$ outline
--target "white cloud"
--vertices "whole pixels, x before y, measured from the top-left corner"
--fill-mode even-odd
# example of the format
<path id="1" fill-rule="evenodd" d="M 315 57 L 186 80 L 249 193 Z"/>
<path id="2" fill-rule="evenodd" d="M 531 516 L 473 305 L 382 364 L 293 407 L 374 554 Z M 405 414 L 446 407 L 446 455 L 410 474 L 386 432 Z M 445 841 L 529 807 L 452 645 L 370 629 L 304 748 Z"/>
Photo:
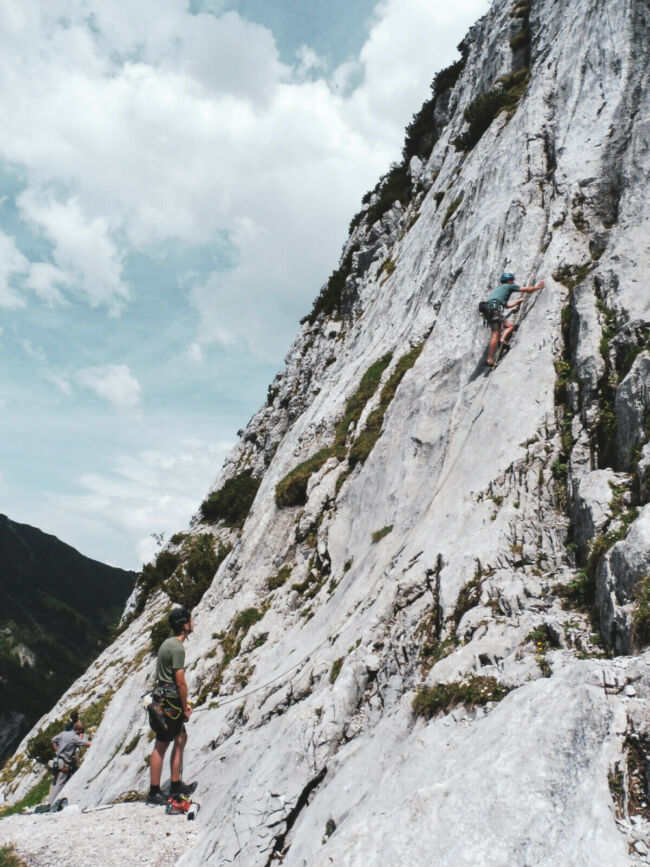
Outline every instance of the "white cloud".
<path id="1" fill-rule="evenodd" d="M 78 494 L 62 496 L 45 495 L 34 511 L 30 508 L 29 522 L 39 526 L 78 548 L 88 556 L 128 568 L 137 568 L 149 560 L 156 547 L 151 532 L 163 532 L 166 538 L 176 532 L 185 530 L 191 517 L 197 510 L 206 493 L 207 481 L 214 479 L 215 467 L 220 467 L 233 444 L 229 441 L 210 444 L 196 440 L 187 440 L 179 443 L 176 450 L 147 450 L 132 456 L 116 456 L 104 470 L 83 475 L 79 481 L 81 490 Z"/>
<path id="2" fill-rule="evenodd" d="M 186 354 L 189 360 L 194 363 L 198 364 L 202 362 L 203 358 L 203 353 L 201 347 L 198 343 L 194 342 L 188 347 Z"/>
<path id="3" fill-rule="evenodd" d="M 82 6 L 69 0 L 27 1 L 10 3 L 0 48 L 6 83 L 0 105 L 5 121 L 0 129 L 0 154 L 25 170 L 29 188 L 18 201 L 24 215 L 43 230 L 54 246 L 55 265 L 33 270 L 28 283 L 49 304 L 71 291 L 81 292 L 88 303 L 118 311 L 129 296 L 120 270 L 127 251 L 170 240 L 207 244 L 224 229 L 237 237 L 239 224 L 246 220 L 258 230 L 257 244 L 238 243 L 238 266 L 228 279 L 208 281 L 193 295 L 202 317 L 200 341 L 248 342 L 250 320 L 254 331 L 264 331 L 270 293 L 278 291 L 275 338 L 264 345 L 276 357 L 287 345 L 298 311 L 306 313 L 320 285 L 334 266 L 347 224 L 361 196 L 399 153 L 404 125 L 424 98 L 435 70 L 453 59 L 458 17 L 469 21 L 487 5 L 487 0 L 468 0 L 447 6 L 427 0 L 389 0 L 377 6 L 376 20 L 359 60 L 339 68 L 330 79 L 304 80 L 322 71 L 324 62 L 308 47 L 301 48 L 295 70 L 281 64 L 271 32 L 232 11 L 221 14 L 218 2 L 211 14 L 189 14 L 186 0 L 141 0 L 136 4 L 87 0 Z M 237 315 L 231 310 L 220 324 L 216 304 L 234 307 L 232 292 L 237 292 Z M 222 288 L 211 296 L 216 281 Z"/>
<path id="4" fill-rule="evenodd" d="M 25 256 L 19 251 L 13 239 L 0 231 L 0 307 L 14 308 L 24 306 L 25 302 L 22 296 L 18 294 L 12 283 L 15 276 L 24 274 L 29 268 L 29 263 Z"/>
<path id="5" fill-rule="evenodd" d="M 360 54 L 360 60 L 365 72 L 364 84 L 352 94 L 346 106 L 346 112 L 357 116 L 369 136 L 375 132 L 378 125 L 384 123 L 386 136 L 390 135 L 390 129 L 399 131 L 401 143 L 403 129 L 423 100 L 430 96 L 427 86 L 432 81 L 434 73 L 457 59 L 456 45 L 460 40 L 458 33 L 460 23 L 466 28 L 488 9 L 489 0 L 464 0 L 454 3 L 433 3 L 429 0 L 385 0 L 376 8 L 377 19 Z"/>
<path id="6" fill-rule="evenodd" d="M 61 300 L 61 294 L 53 284 L 77 286 L 94 306 L 105 303 L 114 311 L 118 310 L 121 302 L 128 296 L 128 291 L 121 279 L 121 256 L 110 234 L 106 219 L 100 216 L 89 217 L 83 213 L 80 204 L 74 197 L 60 202 L 48 194 L 26 191 L 17 200 L 25 217 L 34 223 L 45 232 L 54 245 L 54 255 L 58 268 L 42 264 L 34 266 L 30 275 L 29 285 L 52 300 Z"/>
<path id="7" fill-rule="evenodd" d="M 46 356 L 44 351 L 41 346 L 36 345 L 30 340 L 22 337 L 19 342 L 27 356 L 41 365 L 46 363 Z"/>
<path id="8" fill-rule="evenodd" d="M 66 377 L 60 373 L 55 371 L 46 369 L 43 373 L 44 378 L 58 389 L 62 393 L 67 397 L 72 397 L 72 385 Z"/>
<path id="9" fill-rule="evenodd" d="M 296 71 L 298 78 L 303 78 L 310 74 L 319 71 L 327 70 L 327 63 L 325 59 L 321 57 L 312 49 L 306 45 L 302 45 L 296 53 L 298 64 Z"/>
<path id="10" fill-rule="evenodd" d="M 31 264 L 28 277 L 26 283 L 27 287 L 31 289 L 46 303 L 51 306 L 64 303 L 64 298 L 60 288 L 69 285 L 69 278 L 61 269 L 50 263 L 39 262 Z"/>
<path id="11" fill-rule="evenodd" d="M 127 365 L 107 365 L 98 367 L 92 367 L 78 371 L 75 378 L 78 384 L 89 389 L 99 396 L 107 400 L 118 408 L 127 409 L 138 405 L 141 398 L 141 387 Z"/>

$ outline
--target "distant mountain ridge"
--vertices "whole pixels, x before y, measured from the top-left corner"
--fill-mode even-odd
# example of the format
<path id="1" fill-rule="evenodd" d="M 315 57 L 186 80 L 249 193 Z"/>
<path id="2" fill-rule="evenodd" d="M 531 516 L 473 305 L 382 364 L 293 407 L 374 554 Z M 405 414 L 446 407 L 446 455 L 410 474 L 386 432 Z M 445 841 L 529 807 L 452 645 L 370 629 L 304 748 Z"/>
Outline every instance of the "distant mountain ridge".
<path id="1" fill-rule="evenodd" d="M 111 625 L 116 622 L 133 587 L 136 573 L 103 564 L 85 556 L 56 537 L 31 526 L 15 522 L 0 514 L 0 709 L 1 731 L 6 732 L 8 739 L 0 738 L 0 764 L 7 757 L 21 735 L 51 706 L 108 642 Z"/>

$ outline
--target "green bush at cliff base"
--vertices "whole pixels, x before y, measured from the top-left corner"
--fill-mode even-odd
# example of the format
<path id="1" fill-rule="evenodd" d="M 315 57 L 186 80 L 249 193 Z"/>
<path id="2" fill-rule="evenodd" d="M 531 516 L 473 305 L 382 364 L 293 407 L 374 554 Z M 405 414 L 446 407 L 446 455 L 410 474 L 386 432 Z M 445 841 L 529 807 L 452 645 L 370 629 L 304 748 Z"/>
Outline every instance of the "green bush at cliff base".
<path id="1" fill-rule="evenodd" d="M 455 707 L 462 705 L 469 709 L 492 702 L 498 702 L 506 696 L 509 690 L 497 682 L 495 678 L 470 675 L 465 679 L 447 683 L 437 683 L 430 687 L 420 687 L 413 701 L 412 708 L 414 715 L 429 719 L 441 713 L 447 713 Z"/>
<path id="2" fill-rule="evenodd" d="M 44 802 L 48 794 L 51 782 L 51 778 L 50 774 L 46 774 L 19 802 L 3 810 L 0 814 L 0 818 L 5 818 L 8 816 L 20 813 L 25 809 L 34 807 Z M 10 847 L 2 847 L 0 850 L 0 856 L 4 850 L 10 849 L 6 857 L 16 859 L 3 861 L 0 858 L 0 867 L 26 867 L 25 863 L 17 859 L 11 852 Z"/>
<path id="3" fill-rule="evenodd" d="M 252 477 L 252 470 L 248 469 L 226 481 L 220 489 L 210 494 L 202 504 L 200 508 L 203 519 L 210 523 L 223 522 L 227 526 L 235 528 L 241 528 L 245 522 L 258 490 L 261 480 Z"/>

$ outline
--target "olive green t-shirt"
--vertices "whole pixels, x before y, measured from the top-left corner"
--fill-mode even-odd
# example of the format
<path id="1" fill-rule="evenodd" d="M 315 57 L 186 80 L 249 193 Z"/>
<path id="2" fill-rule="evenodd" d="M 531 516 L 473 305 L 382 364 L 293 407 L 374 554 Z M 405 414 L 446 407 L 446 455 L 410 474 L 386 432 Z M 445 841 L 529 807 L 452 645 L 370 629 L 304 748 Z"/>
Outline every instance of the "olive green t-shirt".
<path id="1" fill-rule="evenodd" d="M 156 678 L 156 682 L 163 682 L 170 683 L 175 685 L 174 670 L 184 669 L 185 665 L 185 651 L 182 643 L 176 636 L 171 636 L 164 641 L 159 649 L 157 659 Z"/>

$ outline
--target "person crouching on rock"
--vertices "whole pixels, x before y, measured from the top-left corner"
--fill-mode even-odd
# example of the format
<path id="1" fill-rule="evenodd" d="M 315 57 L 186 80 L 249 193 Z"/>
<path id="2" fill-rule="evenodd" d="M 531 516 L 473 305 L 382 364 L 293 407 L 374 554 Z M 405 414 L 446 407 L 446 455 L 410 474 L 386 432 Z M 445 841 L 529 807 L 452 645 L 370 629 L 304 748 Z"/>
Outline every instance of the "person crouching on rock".
<path id="1" fill-rule="evenodd" d="M 61 790 L 70 777 L 77 770 L 77 757 L 80 747 L 87 747 L 91 745 L 91 740 L 82 737 L 84 731 L 82 723 L 77 720 L 74 724 L 72 730 L 66 730 L 56 735 L 52 740 L 52 744 L 55 754 L 52 764 L 54 775 L 48 796 L 48 803 L 53 806 Z"/>
<path id="2" fill-rule="evenodd" d="M 169 623 L 174 635 L 166 639 L 160 647 L 157 658 L 156 683 L 153 693 L 153 702 L 149 711 L 150 724 L 156 735 L 154 748 L 150 761 L 150 787 L 146 803 L 163 805 L 167 803 L 167 796 L 162 793 L 160 785 L 164 759 L 169 743 L 174 742 L 170 759 L 171 771 L 170 796 L 190 795 L 196 789 L 196 783 L 186 784 L 181 781 L 184 748 L 188 739 L 184 723 L 190 719 L 192 711 L 187 701 L 187 686 L 185 676 L 185 655 L 184 642 L 193 631 L 194 623 L 190 612 L 184 606 L 170 611 Z"/>

